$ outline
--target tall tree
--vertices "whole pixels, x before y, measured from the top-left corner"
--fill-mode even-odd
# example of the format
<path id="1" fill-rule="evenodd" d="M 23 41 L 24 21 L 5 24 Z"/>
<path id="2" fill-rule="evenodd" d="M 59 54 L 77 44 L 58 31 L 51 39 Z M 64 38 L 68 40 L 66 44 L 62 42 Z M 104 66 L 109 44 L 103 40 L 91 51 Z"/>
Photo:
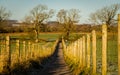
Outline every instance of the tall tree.
<path id="1" fill-rule="evenodd" d="M 31 10 L 30 13 L 29 17 L 26 18 L 31 18 L 28 20 L 32 20 L 29 22 L 32 22 L 34 24 L 35 28 L 35 30 L 34 30 L 36 34 L 36 41 L 37 43 L 38 39 L 39 32 L 43 26 L 44 24 L 42 23 L 46 21 L 53 16 L 54 12 L 54 10 L 52 9 L 47 9 L 49 8 L 45 5 L 40 4 L 38 5 Z"/>
<path id="2" fill-rule="evenodd" d="M 4 23 L 11 15 L 10 11 L 7 11 L 6 8 L 5 8 L 2 6 L 0 6 L 0 24 L 1 26 L 3 22 Z"/>
<path id="3" fill-rule="evenodd" d="M 110 25 L 114 23 L 116 21 L 114 19 L 117 13 L 120 8 L 120 4 L 111 4 L 113 5 L 103 7 L 103 8 L 98 10 L 95 12 L 90 14 L 90 19 L 89 20 L 94 23 L 96 24 L 100 24 L 105 23 L 108 25 Z"/>
<path id="4" fill-rule="evenodd" d="M 70 32 L 72 32 L 75 28 L 74 22 L 75 23 L 79 22 L 80 14 L 79 15 L 80 11 L 78 9 L 74 9 L 66 10 L 62 9 L 58 11 L 60 12 L 57 13 L 57 19 L 60 24 L 62 24 L 65 32 L 66 38 L 67 40 L 69 38 Z"/>
<path id="5" fill-rule="evenodd" d="M 31 16 L 25 16 L 23 20 L 23 23 L 29 24 L 33 23 L 32 20 L 33 20 Z"/>

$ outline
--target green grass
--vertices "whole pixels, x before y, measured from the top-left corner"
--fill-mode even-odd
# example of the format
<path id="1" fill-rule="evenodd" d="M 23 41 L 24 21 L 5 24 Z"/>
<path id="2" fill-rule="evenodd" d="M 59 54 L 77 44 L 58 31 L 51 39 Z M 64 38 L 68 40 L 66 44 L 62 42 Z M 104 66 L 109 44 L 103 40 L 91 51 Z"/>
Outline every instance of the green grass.
<path id="1" fill-rule="evenodd" d="M 108 56 L 108 61 L 111 61 L 111 62 L 117 62 L 117 38 L 116 35 L 114 36 L 113 35 L 109 35 L 107 40 L 108 42 L 107 42 L 107 56 Z M 100 38 L 100 36 L 97 36 L 97 58 L 99 59 L 99 58 L 101 58 L 102 55 L 102 38 Z M 99 38 L 98 38 L 99 37 Z"/>
<path id="2" fill-rule="evenodd" d="M 10 33 L 6 34 L 8 33 L 2 34 L 4 33 L 0 34 L 0 38 L 4 38 L 7 34 L 8 35 L 12 38 L 15 39 L 17 38 L 18 39 L 27 39 L 34 38 L 36 36 L 34 34 L 30 33 Z M 49 39 L 54 39 L 55 40 L 59 38 L 60 36 L 61 38 L 62 33 L 39 33 L 39 39 L 46 39 L 44 40 Z"/>
<path id="3" fill-rule="evenodd" d="M 41 33 L 40 35 L 39 33 L 39 38 L 42 39 L 57 39 L 62 35 L 59 33 Z"/>

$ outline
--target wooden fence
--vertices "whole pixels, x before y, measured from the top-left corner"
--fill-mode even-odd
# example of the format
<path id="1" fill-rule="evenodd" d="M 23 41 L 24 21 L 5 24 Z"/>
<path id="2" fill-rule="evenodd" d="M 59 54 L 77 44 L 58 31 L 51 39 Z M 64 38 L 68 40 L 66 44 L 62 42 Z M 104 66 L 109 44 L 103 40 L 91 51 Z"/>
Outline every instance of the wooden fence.
<path id="1" fill-rule="evenodd" d="M 72 60 L 70 61 L 78 64 L 77 66 L 77 68 L 79 64 L 80 65 L 79 70 L 79 72 L 82 72 L 83 68 L 84 70 L 88 69 L 87 70 L 89 69 L 91 75 L 94 75 L 98 74 L 97 71 L 97 61 L 95 60 L 99 60 L 97 58 L 98 54 L 97 56 L 97 35 L 95 30 L 94 30 L 90 33 L 86 34 L 82 37 L 74 42 L 70 43 L 72 44 L 66 45 L 66 42 L 65 44 L 64 39 L 62 40 L 64 49 L 65 59 L 68 58 L 66 59 Z M 98 40 L 102 42 L 101 45 L 102 43 L 101 48 L 101 56 L 100 61 L 101 59 L 100 63 L 101 61 L 101 74 L 103 75 L 107 75 L 108 68 L 107 67 L 109 66 L 107 61 L 108 59 L 107 57 L 108 53 L 107 55 L 108 49 L 107 50 L 108 46 L 107 48 L 108 44 L 108 39 L 107 35 L 108 35 L 107 29 L 107 25 L 105 24 L 102 25 L 102 31 L 101 29 L 102 33 L 101 40 Z M 120 13 L 118 16 L 118 34 L 116 34 L 118 39 L 117 40 L 116 44 L 118 41 L 117 48 L 118 46 L 117 50 L 118 49 L 117 51 L 118 55 L 116 54 L 118 60 L 117 65 L 118 63 L 118 69 L 115 70 L 119 72 L 115 74 L 120 75 Z"/>
<path id="2" fill-rule="evenodd" d="M 24 40 L 12 39 L 8 36 L 1 38 L 0 41 L 0 73 L 6 69 L 6 67 L 9 72 L 11 71 L 9 70 L 15 66 L 15 64 L 19 63 L 17 64 L 22 64 L 24 62 L 28 62 L 26 61 L 33 59 L 31 60 L 35 60 L 39 57 L 47 57 L 51 55 L 54 51 L 54 49 L 57 43 L 57 41 L 53 43 L 55 44 L 51 47 L 48 47 L 40 42 L 36 43 L 37 42 L 33 42 L 29 40 L 25 41 Z"/>

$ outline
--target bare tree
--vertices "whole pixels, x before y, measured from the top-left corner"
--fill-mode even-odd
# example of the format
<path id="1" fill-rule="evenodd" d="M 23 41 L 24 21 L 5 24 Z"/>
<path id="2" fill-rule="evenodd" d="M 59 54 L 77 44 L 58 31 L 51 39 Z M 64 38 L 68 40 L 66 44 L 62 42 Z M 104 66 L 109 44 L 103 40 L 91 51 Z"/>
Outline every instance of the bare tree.
<path id="1" fill-rule="evenodd" d="M 31 16 L 25 16 L 23 22 L 24 23 L 29 24 L 33 23 L 32 20 L 33 20 Z"/>
<path id="2" fill-rule="evenodd" d="M 78 9 L 74 9 L 66 10 L 63 9 L 59 10 L 59 11 L 57 15 L 57 19 L 59 23 L 63 25 L 64 30 L 65 32 L 66 38 L 67 40 L 70 34 L 70 32 L 72 32 L 75 28 L 74 22 L 75 23 L 79 22 L 80 14 L 79 15 L 80 11 Z"/>
<path id="3" fill-rule="evenodd" d="M 5 8 L 1 6 L 0 7 L 0 25 L 2 25 L 2 23 L 6 21 L 11 15 L 10 11 L 7 11 L 6 8 Z"/>
<path id="4" fill-rule="evenodd" d="M 116 21 L 114 19 L 117 13 L 120 8 L 120 4 L 113 4 L 113 5 L 102 7 L 104 8 L 100 9 L 95 12 L 90 14 L 90 19 L 89 20 L 96 24 L 107 23 L 105 24 L 110 25 Z"/>
<path id="5" fill-rule="evenodd" d="M 45 5 L 40 4 L 38 5 L 31 10 L 30 13 L 29 17 L 28 17 L 30 21 L 31 19 L 30 23 L 31 22 L 34 24 L 35 28 L 35 30 L 34 30 L 36 34 L 36 41 L 37 43 L 38 39 L 39 32 L 43 24 L 43 22 L 47 21 L 47 20 L 53 16 L 54 12 L 54 10 L 52 9 L 47 9 L 49 8 Z"/>

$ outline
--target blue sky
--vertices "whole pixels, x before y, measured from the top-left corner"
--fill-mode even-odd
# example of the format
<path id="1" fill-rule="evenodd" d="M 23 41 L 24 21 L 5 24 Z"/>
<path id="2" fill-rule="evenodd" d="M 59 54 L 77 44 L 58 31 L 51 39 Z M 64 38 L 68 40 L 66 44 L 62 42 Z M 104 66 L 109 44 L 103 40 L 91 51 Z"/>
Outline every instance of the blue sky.
<path id="1" fill-rule="evenodd" d="M 101 8 L 105 6 L 117 3 L 120 3 L 120 0 L 0 0 L 0 6 L 2 6 L 6 8 L 6 9 L 11 11 L 12 15 L 10 19 L 23 20 L 25 15 L 29 14 L 29 12 L 31 9 L 39 4 L 44 4 L 48 6 L 49 8 L 54 9 L 55 9 L 56 12 L 61 9 L 69 9 L 73 8 L 78 9 L 82 12 L 80 12 L 81 17 L 80 19 L 80 23 L 86 23 L 88 19 L 90 13 L 95 12 L 96 10 Z M 56 19 L 55 15 L 51 20 L 56 20 Z"/>

